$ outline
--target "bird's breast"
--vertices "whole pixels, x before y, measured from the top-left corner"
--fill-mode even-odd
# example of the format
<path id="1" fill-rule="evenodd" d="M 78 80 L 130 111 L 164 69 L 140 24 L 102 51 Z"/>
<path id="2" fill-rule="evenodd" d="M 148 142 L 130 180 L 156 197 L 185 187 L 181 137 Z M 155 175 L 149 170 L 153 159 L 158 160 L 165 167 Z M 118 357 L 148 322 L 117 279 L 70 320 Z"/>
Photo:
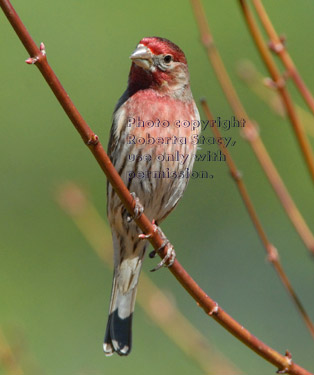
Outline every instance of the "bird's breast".
<path id="1" fill-rule="evenodd" d="M 197 146 L 193 139 L 200 131 L 198 111 L 192 97 L 188 100 L 181 100 L 165 95 L 159 95 L 151 90 L 142 90 L 135 94 L 122 104 L 115 114 L 114 123 L 114 145 L 112 149 L 111 158 L 113 163 L 130 191 L 135 192 L 144 206 L 147 217 L 162 220 L 175 206 L 182 195 L 188 182 L 194 162 L 194 158 Z M 109 187 L 109 209 L 111 220 L 117 220 L 116 211 L 121 203 L 113 199 L 114 193 Z"/>
<path id="2" fill-rule="evenodd" d="M 144 153 L 150 153 L 157 154 L 171 150 L 182 148 L 189 152 L 193 152 L 195 148 L 195 142 L 193 136 L 199 134 L 199 115 L 193 100 L 179 100 L 167 95 L 161 96 L 151 90 L 140 91 L 127 100 L 123 106 L 123 125 L 120 130 L 121 134 L 119 134 L 126 143 L 131 146 L 136 144 L 139 150 Z"/>

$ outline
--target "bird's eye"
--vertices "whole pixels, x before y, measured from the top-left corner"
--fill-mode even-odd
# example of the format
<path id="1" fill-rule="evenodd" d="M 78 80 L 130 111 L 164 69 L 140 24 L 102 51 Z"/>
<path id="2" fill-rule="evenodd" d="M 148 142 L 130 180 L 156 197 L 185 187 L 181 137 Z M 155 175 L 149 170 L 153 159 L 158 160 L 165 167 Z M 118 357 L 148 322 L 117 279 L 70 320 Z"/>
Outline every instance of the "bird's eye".
<path id="1" fill-rule="evenodd" d="M 163 59 L 166 64 L 169 64 L 173 59 L 172 55 L 165 55 Z"/>

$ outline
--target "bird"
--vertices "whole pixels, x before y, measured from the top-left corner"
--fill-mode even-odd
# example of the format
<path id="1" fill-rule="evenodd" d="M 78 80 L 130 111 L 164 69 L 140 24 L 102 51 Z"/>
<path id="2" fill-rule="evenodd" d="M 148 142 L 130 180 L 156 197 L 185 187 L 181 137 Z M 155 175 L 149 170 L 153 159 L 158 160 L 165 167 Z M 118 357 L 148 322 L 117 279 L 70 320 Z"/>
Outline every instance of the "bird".
<path id="1" fill-rule="evenodd" d="M 199 113 L 191 92 L 189 72 L 185 55 L 179 47 L 168 39 L 157 37 L 144 37 L 138 44 L 130 57 L 132 61 L 126 90 L 118 101 L 114 111 L 108 146 L 108 155 L 127 187 L 144 211 L 145 215 L 158 226 L 176 206 L 185 191 L 192 171 L 197 144 L 191 138 L 197 136 L 201 128 L 196 125 L 201 122 Z M 112 186 L 108 182 L 107 189 L 107 214 L 111 229 L 114 252 L 114 271 L 108 319 L 103 347 L 105 354 L 109 356 L 115 353 L 121 356 L 126 356 L 130 353 L 132 345 L 132 322 L 139 277 L 148 241 L 144 239 L 140 229 L 124 207 Z"/>

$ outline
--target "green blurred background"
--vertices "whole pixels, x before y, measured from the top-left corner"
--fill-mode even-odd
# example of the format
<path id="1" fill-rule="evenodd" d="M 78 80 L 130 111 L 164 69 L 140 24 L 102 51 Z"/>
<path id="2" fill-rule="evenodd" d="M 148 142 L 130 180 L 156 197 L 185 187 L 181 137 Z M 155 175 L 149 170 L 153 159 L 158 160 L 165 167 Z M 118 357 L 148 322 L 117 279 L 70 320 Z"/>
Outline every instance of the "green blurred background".
<path id="1" fill-rule="evenodd" d="M 129 358 L 105 357 L 101 349 L 108 309 L 112 274 L 101 262 L 77 228 L 55 202 L 55 191 L 62 182 L 72 180 L 85 187 L 102 215 L 106 212 L 106 183 L 104 175 L 74 129 L 37 69 L 24 63 L 28 55 L 4 16 L 0 11 L 0 34 L 1 48 L 0 71 L 1 172 L 0 261 L 0 325 L 10 343 L 18 348 L 21 363 L 27 374 L 67 375 L 130 374 L 202 374 L 201 370 L 189 359 L 156 327 L 138 306 L 135 313 L 133 350 Z M 79 110 L 103 143 L 107 144 L 113 107 L 125 88 L 130 65 L 129 55 L 142 37 L 155 35 L 165 37 L 178 44 L 185 52 L 189 62 L 192 89 L 195 99 L 206 96 L 215 115 L 227 118 L 232 115 L 200 43 L 196 25 L 189 2 L 176 0 L 170 2 L 73 0 L 31 1 L 13 0 L 13 4 L 36 42 L 45 42 L 49 62 Z M 199 163 L 195 169 L 207 170 L 215 175 L 214 180 L 192 179 L 183 200 L 162 227 L 176 248 L 179 260 L 206 291 L 213 298 L 235 318 L 261 339 L 282 353 L 289 349 L 297 363 L 313 371 L 314 343 L 270 264 L 224 163 Z M 212 0 L 205 7 L 214 37 L 237 90 L 248 112 L 260 125 L 262 137 L 292 195 L 310 227 L 314 230 L 313 187 L 288 121 L 279 117 L 241 82 L 236 73 L 236 66 L 240 60 L 251 59 L 263 75 L 267 74 L 249 35 L 237 2 Z M 232 150 L 268 235 L 279 251 L 283 265 L 310 315 L 314 319 L 313 283 L 314 279 L 314 263 L 281 207 L 248 145 L 237 132 L 232 132 L 238 143 Z M 244 372 L 256 375 L 274 372 L 274 368 L 241 344 L 201 311 L 166 269 L 150 275 L 154 282 L 174 296 L 178 308 L 220 350 Z M 314 90 L 314 43 L 313 20 L 314 5 L 312 1 L 268 0 L 264 3 L 278 31 L 287 34 L 289 51 L 310 88 Z M 306 108 L 294 88 L 289 84 L 295 102 Z M 157 260 L 146 259 L 143 270 L 150 270 Z"/>

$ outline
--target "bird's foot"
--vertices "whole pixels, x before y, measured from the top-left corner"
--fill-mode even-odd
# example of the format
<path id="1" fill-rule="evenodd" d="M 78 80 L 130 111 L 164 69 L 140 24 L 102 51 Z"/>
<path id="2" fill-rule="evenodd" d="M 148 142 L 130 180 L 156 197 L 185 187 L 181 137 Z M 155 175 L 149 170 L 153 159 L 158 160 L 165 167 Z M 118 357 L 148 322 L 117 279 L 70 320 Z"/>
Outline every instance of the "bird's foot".
<path id="1" fill-rule="evenodd" d="M 166 246 L 168 246 L 166 255 L 157 266 L 152 269 L 151 272 L 153 272 L 158 270 L 163 266 L 167 267 L 171 267 L 173 264 L 175 260 L 176 256 L 176 254 L 173 247 L 170 243 L 161 229 L 156 223 L 153 219 L 152 224 L 154 228 L 153 232 L 159 231 L 158 232 L 163 241 L 162 245 L 157 249 L 150 252 L 149 255 L 150 258 L 155 258 L 156 254 L 163 250 Z M 140 234 L 139 237 L 141 239 L 147 239 L 151 237 L 152 233 L 148 234 Z"/>
<path id="2" fill-rule="evenodd" d="M 163 259 L 152 269 L 149 271 L 154 272 L 158 270 L 164 266 L 167 267 L 171 267 L 173 264 L 176 258 L 176 254 L 174 249 L 173 247 L 168 240 L 166 240 L 159 249 L 153 251 L 148 255 L 152 258 L 155 257 L 156 253 L 160 252 L 164 247 L 168 245 L 167 249 L 167 253 Z"/>
<path id="3" fill-rule="evenodd" d="M 141 204 L 139 199 L 133 191 L 131 194 L 135 202 L 134 211 L 133 215 L 132 217 L 129 213 L 127 217 L 127 222 L 129 223 L 135 219 L 139 218 L 142 214 L 144 212 L 144 208 L 142 204 Z"/>
<path id="4" fill-rule="evenodd" d="M 155 219 L 153 219 L 152 222 L 153 229 L 153 233 L 145 234 L 139 234 L 138 236 L 139 238 L 144 240 L 145 239 L 149 239 L 153 234 L 154 233 L 157 231 L 161 231 L 161 230 L 158 226 L 155 221 Z"/>

